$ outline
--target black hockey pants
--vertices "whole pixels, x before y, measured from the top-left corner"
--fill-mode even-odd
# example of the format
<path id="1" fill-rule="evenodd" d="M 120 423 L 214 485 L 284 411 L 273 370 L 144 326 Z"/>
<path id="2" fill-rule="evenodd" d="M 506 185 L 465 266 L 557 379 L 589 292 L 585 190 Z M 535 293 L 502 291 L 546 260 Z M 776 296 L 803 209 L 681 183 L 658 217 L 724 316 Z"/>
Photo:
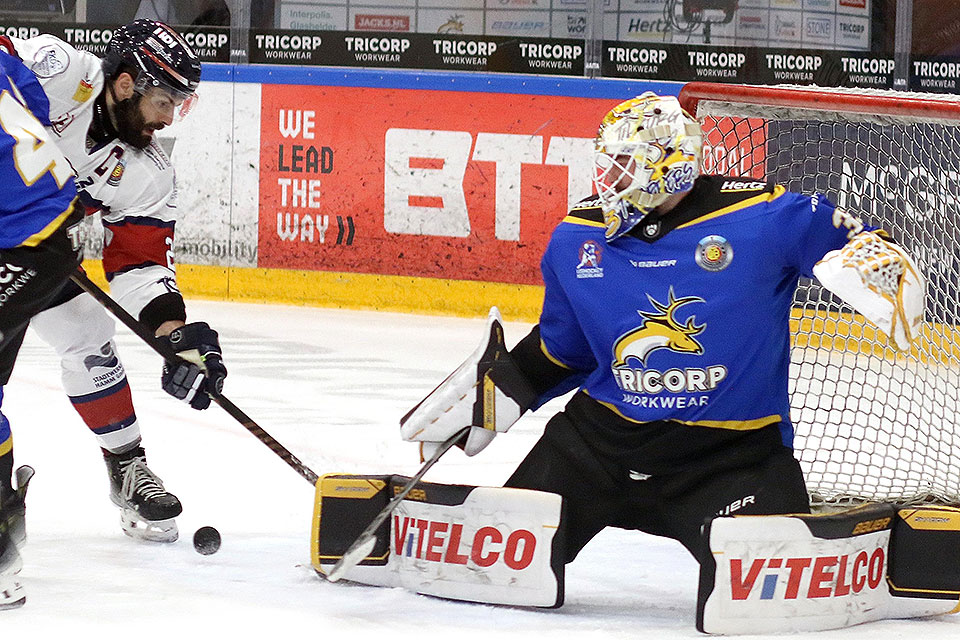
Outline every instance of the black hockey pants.
<path id="1" fill-rule="evenodd" d="M 507 481 L 506 486 L 541 490 L 562 495 L 565 499 L 564 532 L 566 539 L 566 562 L 570 562 L 594 536 L 607 526 L 641 531 L 678 540 L 700 561 L 701 529 L 706 520 L 721 514 L 760 515 L 809 512 L 809 501 L 800 467 L 789 448 L 781 446 L 763 459 L 743 466 L 713 472 L 687 471 L 632 480 L 626 473 L 611 473 L 611 461 L 601 460 L 572 424 L 568 413 L 562 412 L 551 418 L 541 438 Z"/>
<path id="2" fill-rule="evenodd" d="M 74 211 L 59 228 L 35 247 L 17 247 L 0 250 L 0 387 L 8 382 L 29 321 L 33 316 L 47 307 L 49 303 L 60 291 L 69 276 L 80 265 L 81 257 L 68 234 L 68 229 L 83 220 L 82 207 L 76 206 Z"/>

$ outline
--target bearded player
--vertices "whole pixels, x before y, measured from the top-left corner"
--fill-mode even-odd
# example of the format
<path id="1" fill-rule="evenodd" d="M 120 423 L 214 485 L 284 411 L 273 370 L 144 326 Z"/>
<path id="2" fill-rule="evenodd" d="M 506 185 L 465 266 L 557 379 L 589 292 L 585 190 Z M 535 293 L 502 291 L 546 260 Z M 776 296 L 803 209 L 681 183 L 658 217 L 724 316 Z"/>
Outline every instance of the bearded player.
<path id="1" fill-rule="evenodd" d="M 163 365 L 162 388 L 198 410 L 210 406 L 210 393 L 218 393 L 226 376 L 216 332 L 203 322 L 187 323 L 185 304 L 176 284 L 173 257 L 174 230 L 177 219 L 176 184 L 173 166 L 153 137 L 155 132 L 171 124 L 177 111 L 193 97 L 202 72 L 199 61 L 184 39 L 167 25 L 149 20 L 138 20 L 114 31 L 104 60 L 77 50 L 51 34 L 28 39 L 0 38 L 0 43 L 33 72 L 43 89 L 49 111 L 49 132 L 76 172 L 80 198 L 88 210 L 99 210 L 104 227 L 103 266 L 113 294 L 129 313 L 191 361 L 175 366 Z M 180 502 L 148 467 L 128 383 L 113 340 L 114 324 L 94 299 L 71 283 L 30 324 L 61 356 L 63 385 L 75 409 L 96 437 L 108 468 L 111 500 L 121 509 L 123 530 L 132 537 L 165 542 L 176 541 L 178 533 L 174 518 L 183 510 Z M 0 475 L 10 476 L 13 449 L 0 454 Z"/>

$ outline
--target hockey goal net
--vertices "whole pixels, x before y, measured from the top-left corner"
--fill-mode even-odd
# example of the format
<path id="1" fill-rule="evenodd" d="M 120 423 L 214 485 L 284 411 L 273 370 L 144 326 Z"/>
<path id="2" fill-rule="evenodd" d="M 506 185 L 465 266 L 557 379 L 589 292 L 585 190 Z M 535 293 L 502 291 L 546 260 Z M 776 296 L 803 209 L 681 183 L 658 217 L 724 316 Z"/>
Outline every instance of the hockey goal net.
<path id="1" fill-rule="evenodd" d="M 916 260 L 928 282 L 923 334 L 909 354 L 898 353 L 859 314 L 813 282 L 802 279 L 794 300 L 790 391 L 792 400 L 791 417 L 797 432 L 795 445 L 814 506 L 866 501 L 960 503 L 960 337 L 957 330 L 960 298 L 960 100 L 953 96 L 865 90 L 841 90 L 806 87 L 767 87 L 690 83 L 681 90 L 681 104 L 701 121 L 705 132 L 704 171 L 775 181 L 796 192 L 821 193 L 867 222 L 885 228 Z"/>

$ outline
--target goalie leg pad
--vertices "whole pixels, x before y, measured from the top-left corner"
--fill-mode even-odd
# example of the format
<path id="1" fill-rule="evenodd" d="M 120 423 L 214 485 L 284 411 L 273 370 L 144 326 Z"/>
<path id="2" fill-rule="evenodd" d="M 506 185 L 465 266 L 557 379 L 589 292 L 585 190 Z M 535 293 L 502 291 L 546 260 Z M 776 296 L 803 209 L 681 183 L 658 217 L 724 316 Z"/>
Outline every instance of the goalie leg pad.
<path id="1" fill-rule="evenodd" d="M 482 603 L 524 606 L 557 607 L 563 603 L 564 572 L 561 527 L 562 498 L 558 495 L 534 490 L 421 483 L 401 503 L 377 533 L 377 543 L 367 558 L 344 575 L 347 580 L 379 586 L 400 586 L 421 594 Z M 410 478 L 399 476 L 354 476 L 339 475 L 322 477 L 317 486 L 313 547 L 313 567 L 325 575 L 378 512 Z"/>
<path id="2" fill-rule="evenodd" d="M 960 508 L 945 506 L 903 508 L 898 511 L 890 544 L 888 578 L 892 594 L 903 598 L 940 599 L 956 605 L 960 599 Z"/>
<path id="3" fill-rule="evenodd" d="M 905 524 L 904 512 L 888 504 L 875 504 L 825 515 L 751 516 L 713 519 L 704 529 L 706 552 L 701 560 L 700 589 L 698 597 L 697 628 L 706 633 L 733 634 L 779 633 L 833 629 L 881 619 L 918 617 L 955 612 L 960 589 L 960 555 L 955 551 L 960 540 L 960 511 L 952 510 L 950 540 L 937 540 Z M 893 532 L 898 531 L 900 542 L 891 543 Z M 893 586 L 898 579 L 905 587 L 898 589 Z M 929 576 L 922 571 L 937 566 Z"/>

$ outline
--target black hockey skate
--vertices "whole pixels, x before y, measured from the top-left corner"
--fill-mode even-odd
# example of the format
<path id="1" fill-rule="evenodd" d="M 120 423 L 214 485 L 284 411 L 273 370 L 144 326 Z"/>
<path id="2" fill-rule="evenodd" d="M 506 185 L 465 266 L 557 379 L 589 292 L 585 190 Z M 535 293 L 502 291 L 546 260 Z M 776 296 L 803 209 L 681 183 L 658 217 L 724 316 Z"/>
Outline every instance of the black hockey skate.
<path id="1" fill-rule="evenodd" d="M 4 496 L 0 496 L 0 610 L 21 607 L 26 601 L 25 592 L 16 577 L 22 567 L 22 561 L 19 550 L 26 543 L 25 516 L 25 497 L 28 484 L 34 473 L 30 466 L 22 466 L 16 471 L 17 489 Z"/>
<path id="2" fill-rule="evenodd" d="M 16 576 L 22 567 L 22 561 L 16 544 L 14 544 L 5 526 L 0 525 L 0 610 L 14 608 L 21 606 L 25 603 L 26 597 L 22 586 Z"/>
<path id="3" fill-rule="evenodd" d="M 127 452 L 117 455 L 104 450 L 104 457 L 110 478 L 111 490 L 111 499 L 121 510 L 121 526 L 126 534 L 137 539 L 158 542 L 174 542 L 178 537 L 178 530 L 174 518 L 182 512 L 182 505 L 176 496 L 166 491 L 161 480 L 147 466 L 144 449 L 139 446 Z"/>

